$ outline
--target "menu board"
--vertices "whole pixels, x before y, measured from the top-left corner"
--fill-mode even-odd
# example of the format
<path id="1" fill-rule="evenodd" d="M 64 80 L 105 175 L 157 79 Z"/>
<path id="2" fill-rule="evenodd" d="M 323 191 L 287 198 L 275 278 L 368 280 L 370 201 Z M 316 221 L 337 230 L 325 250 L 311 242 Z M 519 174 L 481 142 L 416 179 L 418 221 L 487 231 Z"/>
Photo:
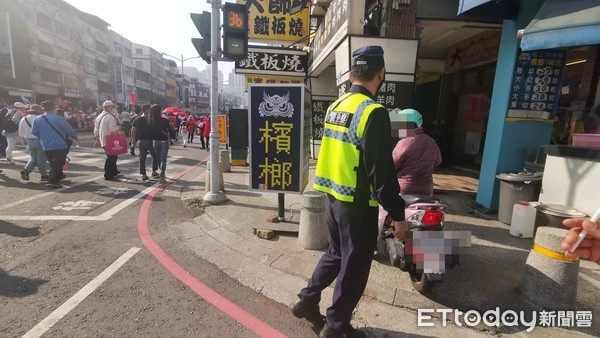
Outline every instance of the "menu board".
<path id="1" fill-rule="evenodd" d="M 559 97 L 563 70 L 565 62 L 566 51 L 560 50 L 542 50 L 538 51 L 525 52 L 521 51 L 518 56 L 514 72 L 509 105 L 509 109 L 514 110 L 522 110 L 543 111 L 547 112 L 552 116 L 555 114 Z"/>

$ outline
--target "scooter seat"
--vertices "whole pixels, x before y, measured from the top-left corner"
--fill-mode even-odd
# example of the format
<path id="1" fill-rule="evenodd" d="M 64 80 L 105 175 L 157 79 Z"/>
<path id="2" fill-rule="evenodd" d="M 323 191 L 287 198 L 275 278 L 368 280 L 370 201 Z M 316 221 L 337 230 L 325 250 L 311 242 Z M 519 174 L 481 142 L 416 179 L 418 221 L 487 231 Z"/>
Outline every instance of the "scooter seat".
<path id="1" fill-rule="evenodd" d="M 409 194 L 411 195 L 407 194 L 405 195 L 401 195 L 404 200 L 405 200 L 406 206 L 419 203 L 440 203 L 441 201 L 437 198 L 432 196 L 426 195 L 421 195 L 413 194 L 415 195 Z"/>

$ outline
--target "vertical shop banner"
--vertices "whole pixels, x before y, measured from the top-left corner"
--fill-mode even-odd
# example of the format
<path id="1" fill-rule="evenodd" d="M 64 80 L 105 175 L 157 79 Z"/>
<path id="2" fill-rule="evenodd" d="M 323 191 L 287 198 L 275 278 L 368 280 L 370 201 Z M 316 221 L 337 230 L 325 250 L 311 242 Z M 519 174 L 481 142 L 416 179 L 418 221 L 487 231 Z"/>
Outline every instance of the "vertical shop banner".
<path id="1" fill-rule="evenodd" d="M 116 88 L 116 92 L 119 93 L 123 93 L 123 88 L 122 65 L 120 64 L 115 64 L 115 72 Z"/>
<path id="2" fill-rule="evenodd" d="M 218 116 L 218 126 L 219 138 L 219 142 L 223 144 L 227 143 L 227 139 L 226 120 L 226 115 L 220 114 Z"/>
<path id="3" fill-rule="evenodd" d="M 309 14 L 310 10 L 308 6 L 296 14 L 290 14 L 292 7 L 294 7 L 296 0 L 249 0 L 246 2 L 248 10 L 248 26 L 249 30 L 248 35 L 249 40 L 254 41 L 265 41 L 269 42 L 276 41 L 284 41 L 297 42 L 302 45 L 308 44 L 308 31 L 310 24 Z"/>
<path id="4" fill-rule="evenodd" d="M 326 113 L 328 108 L 335 100 L 320 100 L 312 99 L 312 140 L 321 140 L 323 135 L 324 127 L 324 121 Z"/>
<path id="5" fill-rule="evenodd" d="M 540 50 L 542 51 L 520 52 L 518 56 L 514 72 L 510 98 L 509 109 L 513 111 L 530 111 L 547 112 L 552 116 L 555 114 L 560 94 L 560 90 L 563 70 L 566 56 L 566 51 L 560 50 Z M 513 112 L 509 112 L 509 116 L 517 117 L 518 115 Z M 536 115 L 532 117 L 542 117 Z"/>
<path id="6" fill-rule="evenodd" d="M 302 193 L 308 181 L 308 140 L 304 139 L 310 136 L 310 103 L 306 108 L 306 94 L 304 85 L 280 84 L 270 85 L 249 85 L 249 92 L 250 176 L 250 190 L 266 190 L 275 192 Z"/>

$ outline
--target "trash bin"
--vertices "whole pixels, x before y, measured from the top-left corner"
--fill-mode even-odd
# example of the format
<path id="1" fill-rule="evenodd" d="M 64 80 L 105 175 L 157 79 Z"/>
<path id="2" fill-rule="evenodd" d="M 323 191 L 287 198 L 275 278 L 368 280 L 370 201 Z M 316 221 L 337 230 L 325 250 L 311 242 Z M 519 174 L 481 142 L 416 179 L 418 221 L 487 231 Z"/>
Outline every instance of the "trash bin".
<path id="1" fill-rule="evenodd" d="M 560 228 L 565 229 L 569 229 L 561 223 L 562 221 L 568 218 L 574 218 L 587 217 L 587 214 L 577 209 L 567 206 L 555 204 L 541 204 L 536 206 L 537 212 L 536 214 L 535 225 L 536 230 L 540 226 L 547 226 Z"/>
<path id="2" fill-rule="evenodd" d="M 541 188 L 542 172 L 522 172 L 520 173 L 501 173 L 496 176 L 500 181 L 498 220 L 506 224 L 510 224 L 511 222 L 514 204 L 521 200 L 529 202 L 538 200 Z"/>

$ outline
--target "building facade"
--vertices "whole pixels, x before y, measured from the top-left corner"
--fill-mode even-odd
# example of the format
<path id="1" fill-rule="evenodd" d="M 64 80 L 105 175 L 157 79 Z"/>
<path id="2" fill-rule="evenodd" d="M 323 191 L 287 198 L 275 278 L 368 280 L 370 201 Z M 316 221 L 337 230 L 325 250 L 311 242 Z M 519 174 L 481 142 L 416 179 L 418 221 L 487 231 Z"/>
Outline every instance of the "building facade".
<path id="1" fill-rule="evenodd" d="M 0 1 L 0 97 L 10 104 L 17 101 L 28 102 L 40 102 L 44 100 L 66 100 L 85 110 L 99 106 L 104 100 L 111 99 L 122 105 L 129 105 L 133 93 L 139 102 L 167 105 L 177 103 L 177 85 L 175 77 L 179 70 L 171 65 L 165 66 L 161 53 L 148 46 L 134 44 L 125 37 L 111 31 L 109 23 L 93 15 L 81 11 L 62 0 Z"/>
<path id="2" fill-rule="evenodd" d="M 130 102 L 131 95 L 134 91 L 135 82 L 134 81 L 134 74 L 132 48 L 132 44 L 129 40 L 113 31 L 110 32 L 112 39 L 112 58 L 113 74 L 115 93 L 115 101 L 120 104 L 127 106 L 132 103 Z"/>

